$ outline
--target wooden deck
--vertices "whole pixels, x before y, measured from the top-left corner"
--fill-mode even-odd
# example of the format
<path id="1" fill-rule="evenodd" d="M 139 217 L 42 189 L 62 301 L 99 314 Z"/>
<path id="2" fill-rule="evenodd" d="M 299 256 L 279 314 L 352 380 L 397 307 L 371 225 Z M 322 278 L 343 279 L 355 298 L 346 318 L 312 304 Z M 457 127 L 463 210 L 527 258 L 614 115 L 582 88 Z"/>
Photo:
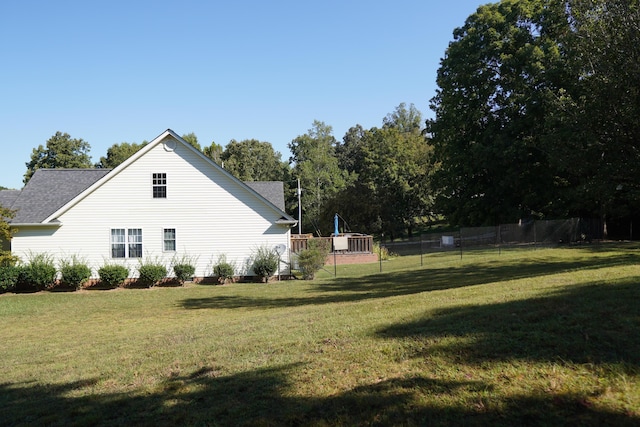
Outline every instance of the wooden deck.
<path id="1" fill-rule="evenodd" d="M 307 242 L 311 239 L 318 239 L 325 242 L 330 246 L 332 250 L 327 257 L 326 265 L 356 264 L 378 262 L 377 254 L 373 253 L 373 237 L 368 235 L 340 235 L 337 237 L 347 237 L 348 243 L 348 249 L 340 250 L 333 250 L 333 237 L 315 237 L 306 234 L 300 235 L 291 235 L 291 247 L 292 253 L 297 253 L 303 250 L 307 249 Z"/>

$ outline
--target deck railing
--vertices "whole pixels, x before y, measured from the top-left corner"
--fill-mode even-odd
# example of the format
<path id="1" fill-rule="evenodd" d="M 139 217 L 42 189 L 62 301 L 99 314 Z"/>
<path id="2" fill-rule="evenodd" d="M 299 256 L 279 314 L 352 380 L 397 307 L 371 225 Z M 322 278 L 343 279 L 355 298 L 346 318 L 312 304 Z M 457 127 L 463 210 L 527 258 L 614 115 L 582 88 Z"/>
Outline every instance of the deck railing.
<path id="1" fill-rule="evenodd" d="M 373 253 L 373 237 L 368 235 L 363 235 L 361 236 L 348 236 L 348 249 L 336 251 L 338 253 Z M 307 249 L 307 242 L 311 239 L 317 239 L 327 241 L 331 248 L 333 248 L 332 243 L 332 237 L 314 237 L 311 235 L 301 235 L 297 234 L 291 236 L 291 249 L 293 253 L 297 253 L 303 250 Z"/>

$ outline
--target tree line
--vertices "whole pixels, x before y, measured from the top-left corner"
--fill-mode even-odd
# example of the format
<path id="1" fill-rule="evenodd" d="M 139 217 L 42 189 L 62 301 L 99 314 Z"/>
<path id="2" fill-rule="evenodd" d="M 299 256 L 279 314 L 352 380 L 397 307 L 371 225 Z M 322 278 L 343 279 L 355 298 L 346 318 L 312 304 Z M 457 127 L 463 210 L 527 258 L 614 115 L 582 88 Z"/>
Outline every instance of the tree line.
<path id="1" fill-rule="evenodd" d="M 300 182 L 303 232 L 327 234 L 333 230 L 333 216 L 337 211 L 343 219 L 341 229 L 394 237 L 410 234 L 427 222 L 442 221 L 454 226 L 492 225 L 525 219 L 543 219 L 576 216 L 610 219 L 633 217 L 640 207 L 640 9 L 637 0 L 504 0 L 479 7 L 455 32 L 437 71 L 437 92 L 429 104 L 434 116 L 425 121 L 414 105 L 401 104 L 376 127 L 366 129 L 357 124 L 348 130 L 340 142 L 333 136 L 331 126 L 316 120 L 308 132 L 293 139 L 288 145 L 291 155 L 287 161 L 267 142 L 257 140 L 231 141 L 224 147 L 213 142 L 201 148 L 194 133 L 182 137 L 242 181 L 276 180 L 285 182 L 288 212 L 295 213 L 298 208 L 297 186 Z M 115 143 L 95 165 L 91 163 L 88 142 L 57 132 L 46 144 L 34 150 L 25 175 L 25 183 L 37 167 L 115 167 L 145 144 Z"/>

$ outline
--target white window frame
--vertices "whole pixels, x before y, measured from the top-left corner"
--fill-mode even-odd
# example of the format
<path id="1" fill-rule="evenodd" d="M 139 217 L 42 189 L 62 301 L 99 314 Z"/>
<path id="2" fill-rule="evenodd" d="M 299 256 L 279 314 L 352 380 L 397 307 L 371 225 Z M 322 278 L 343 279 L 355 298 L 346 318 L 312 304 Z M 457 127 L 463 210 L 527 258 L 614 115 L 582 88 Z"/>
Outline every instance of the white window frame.
<path id="1" fill-rule="evenodd" d="M 142 228 L 137 228 L 115 227 L 110 229 L 110 251 L 112 259 L 142 258 L 143 254 L 143 232 Z M 124 254 L 122 256 L 115 256 L 116 254 L 115 249 Z M 114 247 L 116 245 L 121 246 L 124 248 L 117 249 Z M 114 233 L 114 231 L 119 231 L 119 233 Z"/>
<path id="2" fill-rule="evenodd" d="M 162 238 L 163 252 L 176 252 L 177 246 L 177 233 L 176 228 L 163 228 L 162 231 Z M 167 243 L 173 243 L 173 248 L 167 248 Z M 167 237 L 167 233 L 168 231 L 173 233 L 172 237 L 171 239 L 171 234 L 168 239 Z"/>

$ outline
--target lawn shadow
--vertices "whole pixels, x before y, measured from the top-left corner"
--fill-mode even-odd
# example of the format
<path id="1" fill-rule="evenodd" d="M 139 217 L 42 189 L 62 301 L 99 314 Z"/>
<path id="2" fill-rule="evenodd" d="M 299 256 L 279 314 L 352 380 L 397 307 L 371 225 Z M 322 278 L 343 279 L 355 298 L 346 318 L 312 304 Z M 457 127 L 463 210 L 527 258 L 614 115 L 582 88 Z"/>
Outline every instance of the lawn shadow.
<path id="1" fill-rule="evenodd" d="M 573 261 L 559 260 L 552 258 L 528 260 L 484 262 L 444 268 L 422 268 L 382 273 L 353 278 L 337 278 L 324 281 L 314 286 L 308 297 L 285 297 L 271 298 L 231 295 L 218 295 L 202 298 L 188 298 L 181 301 L 180 305 L 186 309 L 272 308 L 350 302 L 458 288 L 549 275 L 578 270 L 596 269 L 640 263 L 640 256 L 629 254 L 607 257 L 582 259 Z"/>
<path id="2" fill-rule="evenodd" d="M 217 368 L 203 368 L 187 375 L 168 378 L 153 391 L 110 394 L 81 393 L 84 389 L 98 383 L 97 379 L 56 385 L 46 384 L 0 384 L 0 418 L 4 425 L 57 426 L 87 425 L 98 426 L 133 425 L 139 426 L 210 425 L 262 426 L 301 425 L 309 426 L 420 425 L 484 425 L 501 426 L 524 425 L 576 425 L 594 426 L 607 425 L 636 425 L 639 419 L 584 405 L 584 396 L 563 394 L 546 397 L 532 396 L 511 396 L 503 401 L 484 405 L 481 397 L 468 398 L 469 394 L 479 396 L 490 387 L 480 381 L 446 381 L 419 376 L 376 381 L 330 396 L 299 396 L 290 387 L 286 378 L 296 369 L 303 369 L 302 365 L 289 365 L 221 377 Z M 431 404 L 420 403 L 426 394 Z M 447 403 L 451 398 L 458 403 Z M 82 391 L 74 395 L 69 394 L 75 391 Z"/>
<path id="3" fill-rule="evenodd" d="M 640 375 L 640 334 L 638 330 L 640 319 L 640 277 L 631 277 L 608 283 L 590 283 L 560 290 L 543 297 L 474 306 L 462 306 L 425 313 L 425 319 L 395 324 L 378 331 L 378 336 L 387 338 L 412 337 L 416 342 L 414 357 L 424 357 L 433 352 L 445 354 L 463 363 L 479 364 L 483 362 L 519 359 L 549 362 L 566 361 L 580 364 L 587 363 L 608 363 L 623 364 Z M 455 340 L 460 344 L 452 345 L 439 344 L 443 337 L 457 337 L 469 339 Z"/>

